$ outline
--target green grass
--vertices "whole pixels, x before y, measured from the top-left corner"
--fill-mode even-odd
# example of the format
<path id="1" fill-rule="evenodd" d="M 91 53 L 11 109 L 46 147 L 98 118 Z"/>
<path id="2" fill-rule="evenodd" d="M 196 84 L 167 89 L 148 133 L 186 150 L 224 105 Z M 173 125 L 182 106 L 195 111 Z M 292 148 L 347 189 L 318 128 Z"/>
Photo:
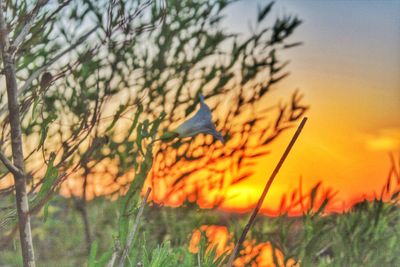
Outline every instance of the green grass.
<path id="1" fill-rule="evenodd" d="M 397 195 L 390 201 L 384 202 L 379 200 L 360 202 L 346 213 L 325 215 L 316 206 L 300 217 L 289 217 L 284 215 L 274 218 L 259 216 L 248 237 L 259 242 L 270 242 L 276 248 L 283 252 L 284 260 L 295 259 L 303 266 L 400 266 L 400 225 L 400 212 Z M 153 205 L 147 207 L 133 248 L 128 257 L 128 266 L 164 267 L 173 266 L 221 266 L 226 259 L 225 254 L 218 258 L 214 250 L 205 250 L 207 245 L 203 241 L 198 255 L 188 252 L 188 246 L 193 230 L 203 225 L 223 225 L 229 228 L 237 237 L 247 220 L 247 215 L 224 214 L 216 210 L 200 210 L 192 204 L 177 208 L 161 207 Z M 37 266 L 104 266 L 113 249 L 118 221 L 117 203 L 101 198 L 88 203 L 88 210 L 93 242 L 91 256 L 88 256 L 85 245 L 84 230 L 81 215 L 74 209 L 73 200 L 57 197 L 50 203 L 48 219 L 44 222 L 42 216 L 37 216 L 33 222 L 34 240 L 36 248 Z M 14 240 L 0 251 L 0 265 L 21 266 L 21 262 L 18 242 Z"/>

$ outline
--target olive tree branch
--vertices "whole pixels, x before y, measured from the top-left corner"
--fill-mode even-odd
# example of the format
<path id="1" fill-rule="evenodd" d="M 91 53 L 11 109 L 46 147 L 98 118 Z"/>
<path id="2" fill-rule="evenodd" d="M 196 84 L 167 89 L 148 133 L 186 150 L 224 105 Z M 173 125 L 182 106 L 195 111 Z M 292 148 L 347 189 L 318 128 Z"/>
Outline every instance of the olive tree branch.
<path id="1" fill-rule="evenodd" d="M 15 60 L 10 51 L 9 33 L 4 15 L 3 5 L 3 1 L 0 0 L 0 49 L 3 65 L 3 72 L 6 80 L 7 98 L 7 103 L 9 114 L 9 121 L 11 132 L 11 143 L 13 163 L 17 169 L 24 170 L 24 159 L 22 143 L 22 136 L 20 116 L 20 108 L 18 100 L 18 89 L 16 77 L 16 73 Z M 26 176 L 23 172 L 13 172 L 15 189 L 15 198 L 17 210 L 21 249 L 24 267 L 35 267 L 35 260 L 30 220 L 29 207 L 29 202 L 27 193 Z"/>
<path id="2" fill-rule="evenodd" d="M 80 37 L 76 42 L 66 49 L 61 52 L 42 66 L 36 70 L 32 73 L 21 87 L 18 92 L 18 95 L 20 95 L 28 89 L 32 82 L 36 79 L 49 67 L 57 61 L 62 57 L 74 49 L 85 41 L 86 41 L 88 37 L 96 31 L 99 27 L 99 25 L 97 25 L 94 27 L 89 31 L 85 34 Z"/>
<path id="3" fill-rule="evenodd" d="M 17 36 L 12 43 L 10 47 L 13 52 L 18 50 L 18 48 L 23 42 L 25 38 L 28 34 L 41 8 L 48 3 L 49 0 L 39 0 L 36 4 L 35 6 L 27 15 L 24 26 L 23 26 L 21 31 Z"/>
<path id="4" fill-rule="evenodd" d="M 17 175 L 21 175 L 21 176 L 25 175 L 23 171 L 16 167 L 5 155 L 1 150 L 0 153 L 0 160 L 12 174 Z"/>
<path id="5" fill-rule="evenodd" d="M 18 96 L 22 95 L 30 86 L 32 82 L 36 79 L 47 69 L 65 55 L 74 49 L 85 41 L 92 34 L 100 27 L 97 25 L 94 27 L 89 31 L 85 34 L 80 37 L 76 42 L 69 47 L 64 50 L 51 59 L 46 63 L 42 66 L 37 69 L 29 76 L 25 82 L 18 91 Z M 7 108 L 8 107 L 4 106 L 0 109 L 0 116 L 6 112 Z"/>

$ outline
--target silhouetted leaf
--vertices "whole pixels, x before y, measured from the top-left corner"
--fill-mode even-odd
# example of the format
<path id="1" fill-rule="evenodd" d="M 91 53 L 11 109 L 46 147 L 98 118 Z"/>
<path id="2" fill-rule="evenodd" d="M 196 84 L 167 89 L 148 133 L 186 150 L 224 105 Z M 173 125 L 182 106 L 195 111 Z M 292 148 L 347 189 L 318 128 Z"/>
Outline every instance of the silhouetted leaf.
<path id="1" fill-rule="evenodd" d="M 267 15 L 268 15 L 271 9 L 274 4 L 274 2 L 272 2 L 270 3 L 263 8 L 261 10 L 259 7 L 258 15 L 258 19 L 257 17 L 258 22 L 261 22 L 266 16 Z"/>

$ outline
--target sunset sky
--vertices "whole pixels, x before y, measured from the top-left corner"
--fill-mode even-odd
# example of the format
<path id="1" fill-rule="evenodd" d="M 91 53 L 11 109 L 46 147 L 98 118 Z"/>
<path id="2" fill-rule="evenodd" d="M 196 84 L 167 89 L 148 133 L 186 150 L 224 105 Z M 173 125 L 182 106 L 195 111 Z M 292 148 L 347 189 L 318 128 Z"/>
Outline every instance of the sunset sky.
<path id="1" fill-rule="evenodd" d="M 324 188 L 331 188 L 338 193 L 333 206 L 340 208 L 361 197 L 370 196 L 379 191 L 386 181 L 390 166 L 389 153 L 393 152 L 398 159 L 400 148 L 400 1 L 314 1 L 280 1 L 275 4 L 271 18 L 281 15 L 294 14 L 304 21 L 296 31 L 291 40 L 305 42 L 302 46 L 291 49 L 283 55 L 291 61 L 289 68 L 291 75 L 269 97 L 277 100 L 282 99 L 298 88 L 304 95 L 304 102 L 310 105 L 309 120 L 298 142 L 280 172 L 267 197 L 264 208 L 277 209 L 282 195 L 298 188 L 301 175 L 304 193 L 321 180 Z M 267 177 L 273 169 L 295 129 L 289 131 L 271 146 L 272 153 L 260 161 L 256 174 L 251 179 L 232 188 L 229 192 L 230 200 L 225 203 L 225 208 L 243 207 L 249 202 L 255 202 L 261 193 Z M 226 13 L 225 28 L 245 34 L 257 13 L 257 5 L 266 5 L 267 1 L 243 1 L 233 5 Z"/>
<path id="2" fill-rule="evenodd" d="M 301 177 L 303 195 L 307 195 L 311 188 L 321 181 L 323 190 L 331 189 L 336 195 L 329 207 L 330 210 L 340 210 L 365 197 L 371 198 L 378 194 L 386 181 L 388 172 L 391 166 L 390 153 L 398 160 L 400 151 L 400 1 L 307 1 L 285 0 L 276 2 L 263 28 L 270 26 L 278 16 L 297 15 L 303 22 L 291 37 L 291 41 L 296 42 L 300 41 L 304 44 L 280 53 L 282 61 L 291 60 L 288 69 L 292 74 L 278 84 L 268 95 L 265 105 L 270 106 L 288 98 L 297 88 L 304 95 L 303 104 L 309 105 L 310 109 L 307 113 L 309 119 L 300 137 L 278 175 L 267 197 L 263 207 L 265 213 L 276 214 L 283 195 L 289 195 L 299 187 Z M 228 210 L 248 210 L 258 199 L 268 178 L 275 166 L 294 132 L 294 128 L 281 135 L 270 147 L 271 153 L 259 160 L 254 176 L 228 189 L 222 208 Z M 250 34 L 250 27 L 254 28 L 258 6 L 265 6 L 269 1 L 240 1 L 231 5 L 225 12 L 226 17 L 222 22 L 226 32 L 240 33 L 244 36 Z M 82 180 L 68 179 L 68 183 L 71 188 Z M 102 184 L 94 184 L 101 192 Z M 167 204 L 178 205 L 176 202 Z"/>

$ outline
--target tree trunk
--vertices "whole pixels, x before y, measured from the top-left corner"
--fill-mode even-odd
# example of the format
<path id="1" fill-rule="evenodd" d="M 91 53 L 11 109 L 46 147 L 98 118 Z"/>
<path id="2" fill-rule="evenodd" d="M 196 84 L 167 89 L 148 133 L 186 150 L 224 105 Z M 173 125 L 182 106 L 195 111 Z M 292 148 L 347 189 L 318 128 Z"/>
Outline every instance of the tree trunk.
<path id="1" fill-rule="evenodd" d="M 12 156 L 15 167 L 22 171 L 20 174 L 14 172 L 14 179 L 16 195 L 16 203 L 21 247 L 24 266 L 34 267 L 35 263 L 30 221 L 29 205 L 26 187 L 26 175 L 24 175 L 24 159 L 22 146 L 21 127 L 19 111 L 19 106 L 17 96 L 18 90 L 16 78 L 14 57 L 11 56 L 7 29 L 3 12 L 2 1 L 0 1 L 0 45 L 6 82 L 9 116 L 11 132 Z"/>

